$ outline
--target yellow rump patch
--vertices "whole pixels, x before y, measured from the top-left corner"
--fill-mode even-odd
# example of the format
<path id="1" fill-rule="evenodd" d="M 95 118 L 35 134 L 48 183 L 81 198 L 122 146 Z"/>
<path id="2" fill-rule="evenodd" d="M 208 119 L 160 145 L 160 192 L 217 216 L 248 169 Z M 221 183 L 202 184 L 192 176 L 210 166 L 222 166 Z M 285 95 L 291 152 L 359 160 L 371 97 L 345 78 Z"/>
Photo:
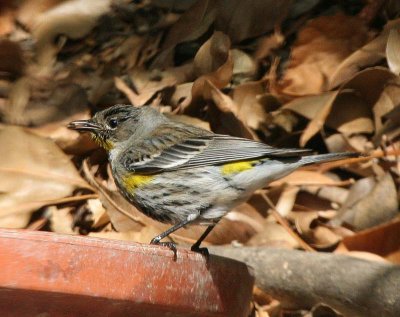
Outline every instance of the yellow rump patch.
<path id="1" fill-rule="evenodd" d="M 146 175 L 130 174 L 122 178 L 123 184 L 126 189 L 130 192 L 134 191 L 138 188 L 143 186 L 149 183 L 153 180 L 155 176 L 153 175 Z"/>
<path id="2" fill-rule="evenodd" d="M 253 160 L 251 161 L 247 161 L 237 162 L 225 164 L 222 167 L 221 171 L 223 175 L 227 175 L 239 173 L 253 168 L 255 163 L 260 162 L 257 160 Z"/>

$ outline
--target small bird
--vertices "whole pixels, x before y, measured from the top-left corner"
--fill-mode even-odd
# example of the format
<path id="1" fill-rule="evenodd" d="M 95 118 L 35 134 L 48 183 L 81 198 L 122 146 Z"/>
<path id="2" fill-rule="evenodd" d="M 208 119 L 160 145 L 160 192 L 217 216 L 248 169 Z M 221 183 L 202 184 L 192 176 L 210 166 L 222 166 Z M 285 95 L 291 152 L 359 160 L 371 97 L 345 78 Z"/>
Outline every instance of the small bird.
<path id="1" fill-rule="evenodd" d="M 166 246 L 173 250 L 176 257 L 176 245 L 171 242 L 160 242 L 166 236 L 187 225 L 199 224 L 208 226 L 197 242 L 192 245 L 191 250 L 202 253 L 206 252 L 206 248 L 200 248 L 201 243 L 224 215 L 236 206 L 244 202 L 257 190 L 305 165 L 359 156 L 357 153 L 335 153 L 316 155 L 309 155 L 311 150 L 288 148 L 275 148 L 254 140 L 213 133 L 204 129 L 171 120 L 150 106 L 136 107 L 129 105 L 116 105 L 96 113 L 90 120 L 80 120 L 71 122 L 67 127 L 83 132 L 90 132 L 93 139 L 108 152 L 108 157 L 117 187 L 125 198 L 146 215 L 158 221 L 171 224 L 171 228 L 153 238 L 150 243 Z"/>

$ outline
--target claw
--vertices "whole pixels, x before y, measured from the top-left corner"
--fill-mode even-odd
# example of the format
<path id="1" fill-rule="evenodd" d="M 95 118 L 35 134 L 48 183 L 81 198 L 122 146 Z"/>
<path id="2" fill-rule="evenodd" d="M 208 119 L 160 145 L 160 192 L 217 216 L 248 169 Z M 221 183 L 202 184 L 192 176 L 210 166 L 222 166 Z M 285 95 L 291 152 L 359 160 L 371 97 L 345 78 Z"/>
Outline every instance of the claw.
<path id="1" fill-rule="evenodd" d="M 197 245 L 193 245 L 191 248 L 191 251 L 202 254 L 202 255 L 208 259 L 209 257 L 209 252 L 207 248 L 201 248 Z"/>
<path id="2" fill-rule="evenodd" d="M 177 251 L 176 244 L 172 242 L 160 242 L 160 238 L 158 236 L 154 238 L 153 238 L 150 243 L 152 245 L 158 245 L 162 246 L 167 247 L 174 252 L 174 261 L 178 260 L 177 259 Z"/>

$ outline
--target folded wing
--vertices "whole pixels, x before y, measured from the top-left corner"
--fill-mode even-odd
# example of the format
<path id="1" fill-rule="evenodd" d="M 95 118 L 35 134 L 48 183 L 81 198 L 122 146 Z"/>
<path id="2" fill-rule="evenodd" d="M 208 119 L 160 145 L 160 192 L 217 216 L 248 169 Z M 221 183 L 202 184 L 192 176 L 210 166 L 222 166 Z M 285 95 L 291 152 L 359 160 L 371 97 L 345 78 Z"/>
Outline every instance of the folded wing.
<path id="1" fill-rule="evenodd" d="M 142 149 L 140 154 L 134 150 L 128 150 L 123 159 L 125 167 L 133 172 L 145 174 L 151 174 L 165 171 L 201 167 L 211 165 L 220 165 L 232 162 L 258 159 L 263 158 L 272 158 L 299 157 L 310 152 L 310 150 L 302 149 L 280 149 L 269 146 L 263 143 L 247 139 L 224 135 L 210 134 L 200 136 L 186 135 L 184 139 L 176 140 L 168 134 L 150 137 L 141 147 Z"/>

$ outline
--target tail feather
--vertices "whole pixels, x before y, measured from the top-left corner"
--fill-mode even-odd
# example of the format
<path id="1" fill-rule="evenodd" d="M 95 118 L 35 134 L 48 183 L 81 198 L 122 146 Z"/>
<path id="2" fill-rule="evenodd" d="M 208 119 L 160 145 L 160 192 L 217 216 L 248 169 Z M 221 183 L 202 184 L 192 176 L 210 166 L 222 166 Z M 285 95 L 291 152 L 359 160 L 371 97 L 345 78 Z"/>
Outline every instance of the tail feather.
<path id="1" fill-rule="evenodd" d="M 358 157 L 362 154 L 355 152 L 343 152 L 339 153 L 334 153 L 322 154 L 306 156 L 302 157 L 300 161 L 301 165 L 307 165 L 316 163 L 320 163 L 339 160 L 347 158 L 353 158 Z"/>

